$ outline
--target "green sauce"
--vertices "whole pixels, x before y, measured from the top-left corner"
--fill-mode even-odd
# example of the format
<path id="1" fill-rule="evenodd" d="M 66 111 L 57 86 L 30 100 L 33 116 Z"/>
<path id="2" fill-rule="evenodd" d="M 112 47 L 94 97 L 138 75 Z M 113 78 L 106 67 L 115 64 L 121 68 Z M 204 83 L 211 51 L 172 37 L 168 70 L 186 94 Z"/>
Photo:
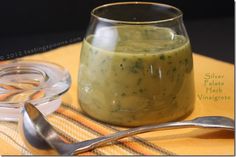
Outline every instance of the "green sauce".
<path id="1" fill-rule="evenodd" d="M 184 36 L 177 35 L 169 29 L 150 26 L 121 26 L 117 27 L 109 27 L 101 29 L 96 35 L 90 35 L 84 40 L 80 59 L 79 84 L 79 101 L 82 108 L 87 114 L 96 119 L 112 124 L 126 126 L 135 126 L 147 124 L 158 123 L 174 120 L 183 116 L 191 112 L 193 108 L 194 96 L 192 54 L 189 42 Z"/>

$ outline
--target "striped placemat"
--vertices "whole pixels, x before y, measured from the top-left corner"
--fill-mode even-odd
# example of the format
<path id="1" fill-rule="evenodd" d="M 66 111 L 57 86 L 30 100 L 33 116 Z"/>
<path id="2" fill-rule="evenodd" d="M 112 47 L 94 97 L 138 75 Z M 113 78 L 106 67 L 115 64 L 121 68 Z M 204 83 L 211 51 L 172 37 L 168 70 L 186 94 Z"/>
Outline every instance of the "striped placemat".
<path id="1" fill-rule="evenodd" d="M 219 132 L 214 130 L 187 128 L 185 129 L 181 129 L 152 132 L 121 140 L 103 147 L 98 148 L 92 151 L 81 154 L 83 155 L 234 155 L 234 140 L 233 135 L 226 131 Z M 123 128 L 113 126 L 96 121 L 83 114 L 78 104 L 77 91 L 77 86 L 78 64 L 81 46 L 81 44 L 79 43 L 50 51 L 50 52 L 24 58 L 26 60 L 40 60 L 53 62 L 61 65 L 68 69 L 72 77 L 72 84 L 70 90 L 62 98 L 64 104 L 61 105 L 59 109 L 48 117 L 48 120 L 57 128 L 61 135 L 65 137 L 70 142 L 74 142 L 87 140 L 98 137 L 102 135 L 107 135 L 123 129 Z M 218 115 L 234 118 L 234 66 L 230 64 L 212 59 L 207 57 L 193 54 L 194 64 L 195 80 L 196 94 L 205 93 L 204 78 L 205 74 L 213 73 L 223 75 L 224 79 L 220 80 L 225 83 L 222 88 L 224 92 L 219 95 L 223 95 L 230 96 L 230 99 L 226 101 L 217 101 L 201 99 L 197 96 L 196 99 L 194 112 L 186 118 L 191 119 L 201 116 Z M 11 122 L 0 122 L 0 155 L 29 155 L 31 154 L 22 141 L 17 128 L 17 123 Z"/>
<path id="2" fill-rule="evenodd" d="M 88 117 L 72 106 L 68 104 L 62 104 L 58 110 L 47 118 L 51 123 L 59 132 L 62 136 L 72 143 L 75 142 L 82 141 L 98 137 L 105 135 L 111 134 L 123 129 L 123 128 L 113 126 L 102 123 L 94 120 Z M 153 144 L 149 142 L 142 138 L 135 136 L 118 141 L 103 147 L 98 148 L 92 151 L 81 154 L 79 155 L 176 155 L 175 153 L 159 146 Z M 18 132 L 17 123 L 13 122 L 0 122 L 0 137 L 10 145 L 14 147 L 19 151 L 20 151 L 22 155 L 30 155 L 31 153 L 24 144 Z"/>

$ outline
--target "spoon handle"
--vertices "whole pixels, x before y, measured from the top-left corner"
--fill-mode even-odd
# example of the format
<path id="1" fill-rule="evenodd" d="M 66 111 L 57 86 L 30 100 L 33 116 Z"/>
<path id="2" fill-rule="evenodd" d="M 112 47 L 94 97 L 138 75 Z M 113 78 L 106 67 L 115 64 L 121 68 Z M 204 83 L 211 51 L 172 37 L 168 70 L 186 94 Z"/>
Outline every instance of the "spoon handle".
<path id="1" fill-rule="evenodd" d="M 183 121 L 181 122 L 175 122 L 165 123 L 157 125 L 152 125 L 137 127 L 126 130 L 120 131 L 110 135 L 104 136 L 89 140 L 76 143 L 71 145 L 71 151 L 66 155 L 72 154 L 76 154 L 88 151 L 111 142 L 127 137 L 128 137 L 139 134 L 153 131 L 160 130 L 166 130 L 170 129 L 179 128 L 189 127 L 193 126 L 193 123 L 190 121 Z"/>
<path id="2" fill-rule="evenodd" d="M 137 127 L 126 130 L 120 131 L 110 135 L 104 136 L 97 138 L 81 142 L 73 144 L 70 145 L 70 150 L 67 155 L 72 154 L 76 154 L 88 151 L 111 142 L 127 137 L 128 137 L 139 134 L 153 131 L 162 130 L 174 129 L 181 128 L 194 127 L 215 128 L 219 128 L 229 130 L 234 130 L 234 123 L 233 119 L 231 123 L 231 120 L 229 124 L 225 123 L 225 119 L 224 117 L 210 116 L 208 117 L 202 117 L 195 119 L 187 121 L 173 122 L 164 123 L 156 125 L 152 125 Z M 223 124 L 227 124 L 228 125 L 223 125 Z"/>

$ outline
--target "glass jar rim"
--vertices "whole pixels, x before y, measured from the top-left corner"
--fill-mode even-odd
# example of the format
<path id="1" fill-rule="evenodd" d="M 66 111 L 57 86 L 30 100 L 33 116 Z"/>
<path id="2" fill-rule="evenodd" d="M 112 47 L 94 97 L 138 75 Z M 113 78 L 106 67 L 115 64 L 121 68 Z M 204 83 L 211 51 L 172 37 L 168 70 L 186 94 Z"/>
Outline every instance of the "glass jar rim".
<path id="1" fill-rule="evenodd" d="M 106 22 L 112 23 L 127 24 L 155 24 L 167 22 L 173 21 L 182 17 L 183 15 L 182 11 L 176 7 L 175 7 L 171 5 L 161 3 L 153 2 L 113 2 L 115 3 L 110 3 L 99 6 L 95 8 L 91 11 L 91 16 L 101 21 Z M 169 8 L 175 10 L 177 14 L 175 16 L 168 18 L 160 20 L 156 20 L 142 21 L 137 21 L 119 20 L 112 19 L 110 18 L 102 17 L 98 15 L 96 15 L 96 11 L 97 11 L 104 8 L 113 6 L 117 6 L 119 5 L 147 5 L 158 6 L 166 8 Z"/>

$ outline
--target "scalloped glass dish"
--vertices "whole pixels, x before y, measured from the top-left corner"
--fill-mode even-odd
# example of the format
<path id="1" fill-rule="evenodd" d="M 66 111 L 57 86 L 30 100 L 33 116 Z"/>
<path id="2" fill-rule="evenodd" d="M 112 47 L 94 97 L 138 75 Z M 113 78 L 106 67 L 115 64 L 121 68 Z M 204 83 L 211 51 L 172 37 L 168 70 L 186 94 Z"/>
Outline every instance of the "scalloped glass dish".
<path id="1" fill-rule="evenodd" d="M 71 78 L 69 72 L 62 67 L 58 65 L 52 63 L 39 61 L 17 61 L 17 62 L 6 64 L 1 64 L 0 69 L 0 120 L 11 121 L 17 121 L 22 107 L 26 101 L 30 102 L 39 108 L 43 113 L 43 114 L 47 115 L 53 112 L 60 106 L 61 102 L 61 95 L 65 93 L 69 89 L 71 82 Z"/>

